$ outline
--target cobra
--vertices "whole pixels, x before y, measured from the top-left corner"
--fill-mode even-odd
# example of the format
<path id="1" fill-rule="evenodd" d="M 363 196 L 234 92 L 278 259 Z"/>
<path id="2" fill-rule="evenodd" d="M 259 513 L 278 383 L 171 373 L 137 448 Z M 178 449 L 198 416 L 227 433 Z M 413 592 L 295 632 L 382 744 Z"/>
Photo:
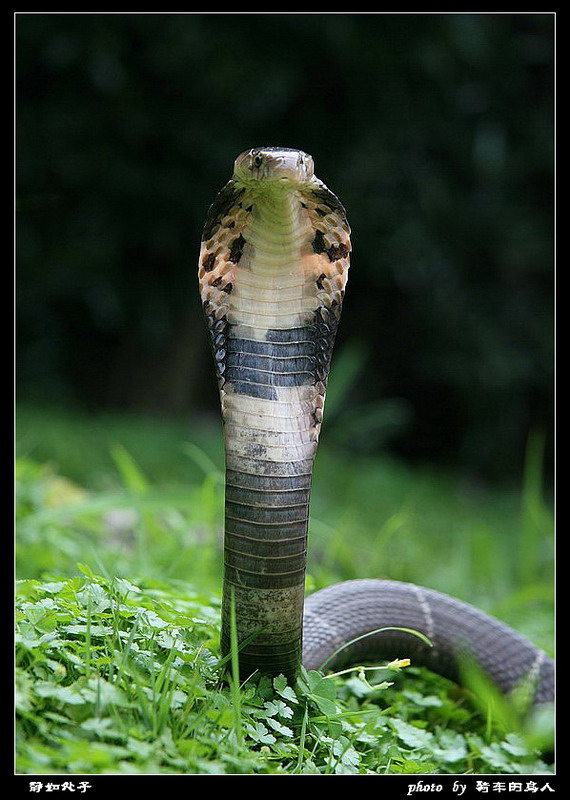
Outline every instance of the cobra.
<path id="1" fill-rule="evenodd" d="M 464 658 L 472 658 L 501 691 L 509 692 L 524 679 L 532 688 L 536 703 L 554 699 L 554 666 L 549 656 L 502 622 L 473 607 L 441 593 L 407 583 L 377 579 L 345 581 L 305 597 L 308 516 L 312 474 L 322 420 L 329 369 L 346 286 L 351 248 L 349 227 L 342 202 L 315 175 L 312 157 L 297 149 L 266 147 L 247 150 L 236 159 L 233 174 L 208 210 L 199 259 L 200 292 L 212 347 L 220 395 L 226 461 L 224 551 L 221 646 L 224 656 L 230 652 L 233 610 L 239 646 L 239 672 L 244 678 L 256 671 L 295 678 L 301 663 L 308 669 L 331 668 L 403 656 L 457 681 Z M 403 629 L 421 632 L 430 643 Z"/>

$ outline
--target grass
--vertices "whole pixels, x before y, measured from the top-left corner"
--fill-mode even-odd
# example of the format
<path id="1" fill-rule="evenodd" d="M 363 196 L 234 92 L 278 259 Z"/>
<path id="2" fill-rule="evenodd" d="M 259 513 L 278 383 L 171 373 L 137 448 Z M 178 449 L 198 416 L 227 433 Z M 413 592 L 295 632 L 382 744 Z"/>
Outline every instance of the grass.
<path id="1" fill-rule="evenodd" d="M 218 600 L 152 581 L 141 587 L 121 578 L 103 580 L 83 565 L 82 576 L 58 581 L 25 580 L 18 584 L 17 691 L 18 731 L 18 771 L 25 773 L 104 773 L 339 774 L 487 772 L 544 773 L 549 769 L 519 733 L 500 731 L 477 717 L 478 712 L 446 682 L 420 674 L 412 681 L 404 680 L 399 665 L 375 672 L 371 681 L 355 671 L 347 680 L 325 678 L 317 672 L 303 673 L 294 688 L 282 678 L 253 680 L 240 687 L 233 679 L 229 689 L 221 685 L 218 655 Z"/>
<path id="2" fill-rule="evenodd" d="M 489 694 L 479 704 L 469 692 L 412 665 L 332 677 L 304 672 L 295 686 L 257 677 L 240 686 L 237 680 L 223 681 L 218 649 L 223 481 L 219 426 L 158 422 L 118 416 L 93 417 L 23 407 L 18 414 L 17 504 L 17 771 L 21 773 L 219 773 L 223 774 L 538 773 L 552 770 L 539 753 L 549 745 L 549 720 L 540 718 L 527 725 Z M 308 589 L 351 577 L 385 576 L 417 582 L 454 594 L 504 618 L 547 650 L 552 652 L 552 519 L 540 482 L 541 439 L 530 441 L 522 491 L 495 491 L 430 471 L 412 470 L 389 459 L 347 455 L 322 444 L 314 479 Z"/>

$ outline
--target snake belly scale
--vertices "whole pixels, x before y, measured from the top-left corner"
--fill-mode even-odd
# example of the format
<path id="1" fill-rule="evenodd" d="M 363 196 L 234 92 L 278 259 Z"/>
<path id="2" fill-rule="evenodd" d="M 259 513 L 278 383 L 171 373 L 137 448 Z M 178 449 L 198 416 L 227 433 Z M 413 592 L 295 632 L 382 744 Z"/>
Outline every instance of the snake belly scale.
<path id="1" fill-rule="evenodd" d="M 329 369 L 347 281 L 351 247 L 349 225 L 341 202 L 315 175 L 311 156 L 291 148 L 263 147 L 245 151 L 235 160 L 233 176 L 218 194 L 206 217 L 199 259 L 199 285 L 219 385 L 226 462 L 223 593 L 221 647 L 224 655 L 230 651 L 231 608 L 235 606 L 240 672 L 244 678 L 257 671 L 294 678 L 301 663 L 317 668 L 357 635 L 388 625 L 408 626 L 432 636 L 436 643 L 432 649 L 411 641 L 410 634 L 376 635 L 343 649 L 328 665 L 333 667 L 353 659 L 400 656 L 411 648 L 418 662 L 456 678 L 460 654 L 470 653 L 505 692 L 525 676 L 533 677 L 537 699 L 549 700 L 553 692 L 553 664 L 546 654 L 495 619 L 451 598 L 407 584 L 379 580 L 343 582 L 304 599 L 308 520 L 312 472 L 322 420 Z"/>

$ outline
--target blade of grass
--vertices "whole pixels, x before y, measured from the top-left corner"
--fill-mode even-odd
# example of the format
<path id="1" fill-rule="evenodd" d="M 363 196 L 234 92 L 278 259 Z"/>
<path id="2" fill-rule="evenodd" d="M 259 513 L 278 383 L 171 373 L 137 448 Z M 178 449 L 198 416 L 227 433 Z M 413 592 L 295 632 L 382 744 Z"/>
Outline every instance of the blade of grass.
<path id="1" fill-rule="evenodd" d="M 519 566 L 520 580 L 523 585 L 527 585 L 538 579 L 540 566 L 543 561 L 540 554 L 546 540 L 550 539 L 552 528 L 552 521 L 550 512 L 544 500 L 543 483 L 543 467 L 545 443 L 545 436 L 543 431 L 533 431 L 529 436 L 526 450 L 523 481 L 522 504 L 521 543 L 519 549 Z"/>
<path id="2" fill-rule="evenodd" d="M 431 647 L 432 643 L 425 635 L 418 631 L 403 627 L 392 627 L 388 626 L 370 631 L 347 642 L 335 650 L 320 666 L 320 671 L 323 671 L 327 664 L 331 662 L 338 654 L 351 645 L 368 637 L 382 632 L 394 630 L 400 631 L 412 634 L 418 637 L 426 644 Z"/>
<path id="3" fill-rule="evenodd" d="M 145 494 L 149 488 L 149 484 L 139 467 L 124 446 L 118 443 L 111 447 L 111 455 L 126 488 L 137 494 Z"/>
<path id="4" fill-rule="evenodd" d="M 182 450 L 203 472 L 206 476 L 213 476 L 219 484 L 224 481 L 224 474 L 207 454 L 195 444 L 191 442 L 186 442 L 183 447 Z"/>
<path id="5" fill-rule="evenodd" d="M 234 717 L 234 726 L 237 743 L 240 748 L 243 746 L 243 741 L 241 719 L 241 698 L 239 668 L 239 652 L 235 603 L 235 594 L 232 586 L 230 602 L 230 634 L 231 668 L 232 676 L 230 690 L 231 688 L 232 705 Z"/>
<path id="6" fill-rule="evenodd" d="M 304 759 L 305 743 L 308 720 L 308 708 L 306 704 L 305 707 L 300 733 L 299 740 L 299 744 L 298 757 L 295 772 L 301 772 Z"/>

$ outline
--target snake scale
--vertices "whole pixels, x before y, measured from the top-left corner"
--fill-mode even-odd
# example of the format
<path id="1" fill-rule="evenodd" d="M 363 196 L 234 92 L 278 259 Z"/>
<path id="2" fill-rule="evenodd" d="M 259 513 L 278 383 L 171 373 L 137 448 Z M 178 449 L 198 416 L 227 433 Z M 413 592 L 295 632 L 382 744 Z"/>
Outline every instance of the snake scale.
<path id="1" fill-rule="evenodd" d="M 199 263 L 200 292 L 214 358 L 220 396 L 226 459 L 224 557 L 221 646 L 223 655 L 230 653 L 233 608 L 239 646 L 240 673 L 244 678 L 257 671 L 294 678 L 300 666 L 336 668 L 366 661 L 406 656 L 457 681 L 462 658 L 468 655 L 506 693 L 524 679 L 531 683 L 536 703 L 554 699 L 554 666 L 547 655 L 502 622 L 456 599 L 415 585 L 379 579 L 345 581 L 304 597 L 311 478 L 321 425 L 331 358 L 346 286 L 351 248 L 349 225 L 341 202 L 314 174 L 313 158 L 304 152 L 288 148 L 263 147 L 247 150 L 236 159 L 233 174 L 209 209 L 203 231 Z M 390 630 L 359 638 L 372 631 L 393 626 L 423 632 L 432 646 L 404 630 Z"/>

